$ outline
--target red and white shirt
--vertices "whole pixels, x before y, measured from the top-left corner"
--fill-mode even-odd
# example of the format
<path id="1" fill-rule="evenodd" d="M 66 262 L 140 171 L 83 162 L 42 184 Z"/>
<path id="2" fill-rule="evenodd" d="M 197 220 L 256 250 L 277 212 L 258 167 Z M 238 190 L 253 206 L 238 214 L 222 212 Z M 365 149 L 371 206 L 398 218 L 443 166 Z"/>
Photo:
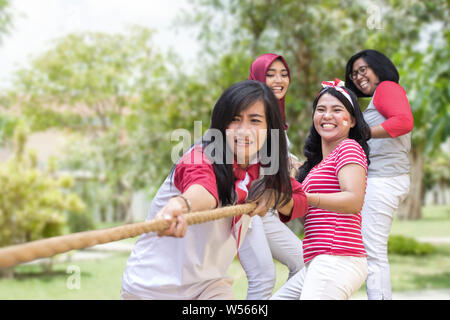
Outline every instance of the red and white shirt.
<path id="1" fill-rule="evenodd" d="M 366 256 L 361 233 L 361 214 L 346 214 L 334 212 L 311 206 L 309 206 L 304 226 L 305 228 L 305 237 L 303 241 L 303 246 L 304 262 L 306 263 L 318 255 L 322 254 L 356 256 Z M 339 144 L 324 160 L 313 168 L 311 170 L 302 183 L 303 191 L 310 193 L 332 193 L 341 192 L 338 179 L 338 173 L 341 168 L 348 164 L 355 163 L 361 165 L 367 173 L 367 159 L 363 149 L 354 139 L 346 139 Z"/>
<path id="2" fill-rule="evenodd" d="M 219 280 L 228 278 L 228 270 L 237 252 L 236 238 L 233 232 L 233 218 L 224 218 L 216 220 L 189 226 L 184 238 L 158 237 L 155 232 L 146 233 L 140 236 L 127 263 L 122 280 L 122 289 L 132 294 L 149 299 L 195 299 L 208 287 Z M 220 205 L 215 174 L 213 164 L 203 153 L 201 147 L 193 148 L 181 158 L 173 173 L 168 176 L 153 199 L 147 219 L 151 220 L 167 203 L 169 199 L 184 192 L 192 185 L 199 184 L 209 191 Z M 306 197 L 299 183 L 292 179 L 293 196 L 294 202 L 293 215 L 304 215 L 307 208 Z M 243 181 L 242 191 L 250 188 L 252 182 L 259 177 L 259 165 L 241 171 L 235 165 L 234 169 L 237 181 Z M 245 202 L 247 195 L 238 191 L 239 203 Z M 246 225 L 238 229 L 241 233 L 241 242 L 245 237 Z M 251 217 L 244 215 L 238 222 Z"/>

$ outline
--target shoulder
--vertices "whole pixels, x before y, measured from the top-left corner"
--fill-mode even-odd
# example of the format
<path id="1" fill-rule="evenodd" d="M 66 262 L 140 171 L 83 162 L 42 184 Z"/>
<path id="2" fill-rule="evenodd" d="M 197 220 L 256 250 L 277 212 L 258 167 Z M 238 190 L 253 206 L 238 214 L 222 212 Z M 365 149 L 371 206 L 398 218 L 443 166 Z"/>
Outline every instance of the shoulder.
<path id="1" fill-rule="evenodd" d="M 174 175 L 174 179 L 175 185 L 186 183 L 186 181 L 210 178 L 208 179 L 215 178 L 214 168 L 211 160 L 205 155 L 201 146 L 194 146 L 183 155 L 180 160 L 176 163 Z"/>
<path id="2" fill-rule="evenodd" d="M 179 189 L 182 193 L 192 185 L 197 184 L 202 186 L 210 192 L 216 199 L 219 204 L 216 183 L 216 178 L 214 168 L 212 162 L 203 152 L 203 148 L 199 146 L 195 146 L 185 153 L 177 164 L 175 170 L 173 180 L 175 187 Z"/>
<path id="3" fill-rule="evenodd" d="M 212 165 L 212 161 L 204 154 L 204 150 L 201 146 L 197 145 L 195 145 L 183 155 L 177 163 L 177 168 L 178 166 L 193 165 Z"/>
<path id="4" fill-rule="evenodd" d="M 367 168 L 367 157 L 361 145 L 356 141 L 352 139 L 346 139 L 337 146 L 335 159 L 337 168 L 339 169 L 343 166 L 350 163 L 355 163 L 359 164 L 365 168 Z"/>
<path id="5" fill-rule="evenodd" d="M 364 152 L 364 151 L 360 144 L 356 141 L 353 139 L 349 138 L 347 139 L 346 139 L 339 144 L 336 149 L 337 149 L 338 154 L 347 152 L 352 151 Z"/>
<path id="6" fill-rule="evenodd" d="M 383 82 L 379 83 L 376 89 L 374 96 L 378 95 L 382 95 L 401 94 L 406 95 L 406 91 L 405 90 L 402 86 L 395 82 L 391 81 L 381 81 Z"/>

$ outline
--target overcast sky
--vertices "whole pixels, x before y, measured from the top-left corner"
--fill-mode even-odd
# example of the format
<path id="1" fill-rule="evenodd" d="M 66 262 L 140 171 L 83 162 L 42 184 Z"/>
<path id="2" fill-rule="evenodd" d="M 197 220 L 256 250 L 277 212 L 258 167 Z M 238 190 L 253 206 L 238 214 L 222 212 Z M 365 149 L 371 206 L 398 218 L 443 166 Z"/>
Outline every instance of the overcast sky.
<path id="1" fill-rule="evenodd" d="M 51 40 L 76 31 L 85 31 L 120 32 L 128 25 L 139 24 L 157 30 L 155 42 L 158 47 L 164 50 L 171 46 L 189 60 L 194 58 L 197 48 L 195 38 L 182 31 L 177 32 L 172 26 L 175 18 L 182 8 L 188 9 L 189 5 L 186 0 L 68 0 L 11 0 L 13 17 L 13 27 L 10 34 L 3 38 L 3 43 L 0 47 L 0 87 L 7 87 L 10 80 L 11 73 L 20 66 L 26 66 L 31 56 L 35 56 L 46 49 L 51 45 Z"/>

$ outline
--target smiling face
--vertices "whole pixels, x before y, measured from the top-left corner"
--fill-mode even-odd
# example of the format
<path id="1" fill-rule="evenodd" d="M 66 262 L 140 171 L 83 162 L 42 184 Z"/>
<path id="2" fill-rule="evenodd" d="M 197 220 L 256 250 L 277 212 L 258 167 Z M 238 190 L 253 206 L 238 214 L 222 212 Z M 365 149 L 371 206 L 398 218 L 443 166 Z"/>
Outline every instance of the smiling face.
<path id="1" fill-rule="evenodd" d="M 355 126 L 355 119 L 349 112 L 341 101 L 332 95 L 325 92 L 319 99 L 314 112 L 313 121 L 315 129 L 321 137 L 322 141 L 334 145 L 336 145 L 345 139 L 348 138 L 350 129 Z"/>
<path id="2" fill-rule="evenodd" d="M 266 74 L 266 85 L 271 88 L 274 94 L 278 100 L 282 99 L 286 94 L 290 83 L 288 70 L 281 60 L 277 59 L 268 67 Z"/>
<path id="3" fill-rule="evenodd" d="M 233 150 L 236 161 L 241 167 L 245 168 L 255 159 L 258 152 L 264 144 L 267 136 L 267 124 L 264 103 L 259 100 L 238 114 L 234 116 L 231 123 L 228 126 L 226 130 L 226 140 L 229 147 Z"/>
<path id="4" fill-rule="evenodd" d="M 380 81 L 378 76 L 374 73 L 373 69 L 369 67 L 367 63 L 363 58 L 359 58 L 353 63 L 352 72 L 352 80 L 357 89 L 358 89 L 363 93 L 368 96 L 372 96 L 376 88 Z"/>

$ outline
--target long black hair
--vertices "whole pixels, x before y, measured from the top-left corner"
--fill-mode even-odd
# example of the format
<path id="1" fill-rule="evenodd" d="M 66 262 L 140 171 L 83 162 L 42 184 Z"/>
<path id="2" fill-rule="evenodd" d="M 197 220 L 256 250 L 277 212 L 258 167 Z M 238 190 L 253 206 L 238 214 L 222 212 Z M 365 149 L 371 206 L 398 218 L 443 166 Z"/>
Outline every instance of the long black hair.
<path id="1" fill-rule="evenodd" d="M 353 65 L 356 60 L 362 57 L 367 64 L 371 69 L 372 69 L 379 79 L 380 83 L 383 81 L 392 81 L 398 83 L 399 81 L 399 74 L 397 69 L 390 59 L 382 53 L 378 51 L 370 49 L 366 49 L 352 56 L 347 63 L 346 68 L 346 87 L 353 91 L 358 97 L 370 97 L 360 91 L 355 85 L 352 80 L 350 76 L 353 70 Z"/>
<path id="2" fill-rule="evenodd" d="M 353 106 L 347 98 L 343 94 L 332 87 L 327 87 L 321 91 L 314 101 L 313 106 L 313 116 L 319 100 L 326 93 L 336 97 L 345 107 L 355 120 L 355 126 L 349 130 L 349 138 L 353 139 L 359 143 L 363 149 L 366 155 L 368 163 L 370 163 L 369 156 L 369 148 L 367 141 L 370 137 L 370 129 L 368 125 L 365 121 L 355 94 L 351 90 L 347 90 L 353 102 Z M 300 168 L 297 177 L 298 181 L 302 183 L 312 168 L 322 161 L 323 157 L 321 143 L 321 137 L 316 130 L 313 123 L 310 128 L 310 131 L 304 146 L 304 154 L 307 159 Z"/>

